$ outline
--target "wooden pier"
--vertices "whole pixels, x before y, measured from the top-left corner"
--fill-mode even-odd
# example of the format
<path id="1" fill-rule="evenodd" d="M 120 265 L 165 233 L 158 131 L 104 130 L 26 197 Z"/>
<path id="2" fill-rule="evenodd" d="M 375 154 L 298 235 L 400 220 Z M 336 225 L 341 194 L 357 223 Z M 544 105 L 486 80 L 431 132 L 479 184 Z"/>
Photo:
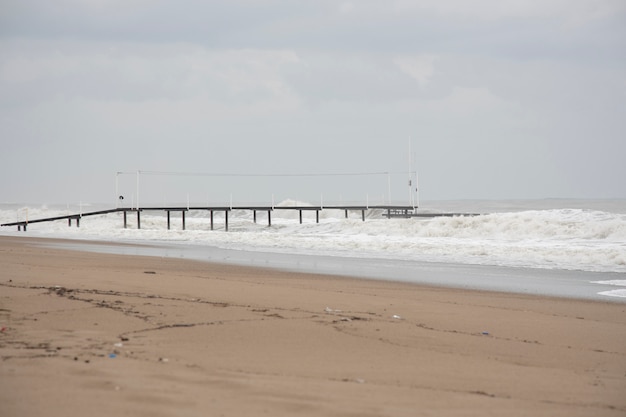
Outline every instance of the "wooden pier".
<path id="1" fill-rule="evenodd" d="M 220 206 L 176 207 L 150 207 L 128 208 L 116 208 L 104 210 L 29 220 L 25 220 L 2 224 L 1 226 L 17 226 L 18 231 L 26 231 L 29 225 L 38 223 L 64 220 L 68 220 L 68 226 L 72 226 L 72 220 L 79 228 L 81 219 L 85 217 L 123 212 L 123 222 L 124 228 L 128 227 L 129 215 L 136 216 L 137 229 L 141 229 L 141 212 L 160 211 L 166 214 L 168 231 L 171 227 L 171 212 L 181 213 L 182 223 L 182 229 L 186 230 L 186 213 L 190 211 L 205 211 L 209 213 L 211 230 L 214 230 L 214 213 L 224 212 L 224 229 L 228 232 L 229 222 L 229 212 L 239 210 L 252 211 L 254 224 L 257 222 L 257 212 L 267 212 L 267 225 L 272 226 L 272 212 L 282 210 L 299 211 L 299 223 L 303 224 L 303 212 L 315 211 L 315 221 L 319 223 L 320 212 L 324 210 L 340 210 L 345 212 L 345 218 L 349 217 L 349 212 L 360 212 L 362 221 L 365 221 L 367 210 L 383 210 L 383 215 L 388 218 L 397 217 L 410 217 L 415 216 L 415 207 L 398 205 L 381 205 L 365 206 L 355 205 L 349 206 L 345 205 L 333 206 L 234 206 L 230 207 Z"/>

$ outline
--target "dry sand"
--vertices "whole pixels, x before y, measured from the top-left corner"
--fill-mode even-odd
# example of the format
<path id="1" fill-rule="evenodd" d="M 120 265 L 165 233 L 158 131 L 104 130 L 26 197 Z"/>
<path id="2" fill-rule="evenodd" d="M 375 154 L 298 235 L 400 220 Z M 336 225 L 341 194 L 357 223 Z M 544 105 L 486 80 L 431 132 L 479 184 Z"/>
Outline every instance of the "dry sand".
<path id="1" fill-rule="evenodd" d="M 418 415 L 569 416 L 626 416 L 626 304 L 543 298 L 518 295 L 434 288 L 407 284 L 275 271 L 154 257 L 137 257 L 74 252 L 33 246 L 34 239 L 0 237 L 0 416 L 25 416 L 294 416 L 414 416 Z"/>

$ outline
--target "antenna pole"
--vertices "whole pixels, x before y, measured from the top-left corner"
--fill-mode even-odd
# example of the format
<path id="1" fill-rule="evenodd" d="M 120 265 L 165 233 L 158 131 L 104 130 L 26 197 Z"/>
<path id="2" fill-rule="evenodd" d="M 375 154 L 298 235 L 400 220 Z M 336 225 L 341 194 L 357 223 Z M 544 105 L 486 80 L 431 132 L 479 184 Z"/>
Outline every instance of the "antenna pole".
<path id="1" fill-rule="evenodd" d="M 409 176 L 408 182 L 409 202 L 410 205 L 413 206 L 412 182 L 411 162 L 411 139 L 409 136 L 409 142 L 408 147 L 409 145 L 408 162 L 408 178 Z"/>
<path id="2" fill-rule="evenodd" d="M 417 169 L 415 173 L 416 182 L 416 186 L 415 190 L 416 194 L 416 207 L 418 207 L 420 206 L 419 195 L 419 183 Z"/>
<path id="3" fill-rule="evenodd" d="M 140 170 L 137 170 L 136 177 L 136 207 L 138 211 L 139 209 L 139 180 Z"/>

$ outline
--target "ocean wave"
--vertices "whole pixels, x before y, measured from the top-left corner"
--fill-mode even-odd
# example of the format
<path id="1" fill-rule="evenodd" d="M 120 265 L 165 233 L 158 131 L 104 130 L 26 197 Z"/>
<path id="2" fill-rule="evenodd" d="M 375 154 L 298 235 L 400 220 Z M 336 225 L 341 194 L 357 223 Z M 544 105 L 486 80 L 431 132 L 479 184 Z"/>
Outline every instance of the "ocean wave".
<path id="1" fill-rule="evenodd" d="M 143 212 L 141 218 L 141 230 L 137 230 L 132 216 L 128 216 L 129 228 L 124 229 L 121 213 L 90 217 L 81 221 L 80 228 L 68 226 L 67 220 L 29 225 L 28 235 L 85 239 L 181 242 L 232 249 L 319 254 L 355 257 L 373 257 L 424 261 L 609 272 L 626 272 L 626 214 L 597 210 L 562 208 L 558 209 L 513 211 L 472 216 L 437 217 L 433 218 L 386 219 L 382 210 L 368 210 L 366 222 L 361 220 L 361 213 L 350 213 L 347 219 L 343 210 L 323 210 L 317 224 L 314 212 L 303 211 L 303 224 L 300 224 L 298 210 L 277 210 L 272 213 L 272 227 L 267 227 L 266 213 L 257 212 L 257 223 L 253 222 L 252 212 L 248 210 L 236 210 L 229 214 L 229 232 L 224 231 L 224 212 L 214 212 L 214 230 L 211 230 L 209 215 L 207 210 L 190 211 L 186 217 L 186 230 L 181 230 L 180 213 L 172 213 L 171 222 L 172 230 L 168 230 L 165 215 L 160 212 Z M 2 223 L 78 213 L 75 208 L 14 207 L 0 209 L 0 219 Z M 3 227 L 1 234 L 14 234 L 18 232 Z M 300 203 L 287 201 L 282 206 L 293 206 Z M 80 207 L 86 212 L 90 207 Z"/>

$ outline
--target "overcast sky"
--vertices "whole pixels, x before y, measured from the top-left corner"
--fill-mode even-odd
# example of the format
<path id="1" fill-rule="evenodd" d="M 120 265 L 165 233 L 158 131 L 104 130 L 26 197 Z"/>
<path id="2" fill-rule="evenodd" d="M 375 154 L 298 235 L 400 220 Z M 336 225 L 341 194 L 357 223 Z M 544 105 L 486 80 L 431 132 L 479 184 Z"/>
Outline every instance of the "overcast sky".
<path id="1" fill-rule="evenodd" d="M 142 198 L 208 200 L 231 193 L 244 200 L 293 198 L 355 199 L 351 192 L 373 199 L 386 196 L 391 181 L 392 200 L 406 199 L 411 140 L 421 199 L 626 198 L 626 2 L 622 0 L 473 0 L 357 1 L 231 0 L 227 1 L 105 0 L 1 0 L 0 11 L 0 202 L 66 203 L 115 201 L 115 173 L 141 171 L 248 174 L 311 174 L 392 172 L 377 176 L 285 177 L 178 177 L 141 175 Z M 119 193 L 134 199 L 136 175 L 118 175 Z"/>

